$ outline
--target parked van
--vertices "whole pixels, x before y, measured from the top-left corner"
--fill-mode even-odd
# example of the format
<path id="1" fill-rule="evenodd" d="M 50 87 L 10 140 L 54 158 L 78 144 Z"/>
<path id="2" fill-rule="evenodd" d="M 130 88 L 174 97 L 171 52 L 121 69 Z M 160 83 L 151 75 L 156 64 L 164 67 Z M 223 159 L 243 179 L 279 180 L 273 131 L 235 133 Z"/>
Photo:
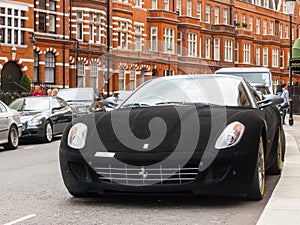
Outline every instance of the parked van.
<path id="1" fill-rule="evenodd" d="M 273 88 L 272 75 L 269 69 L 264 67 L 228 67 L 224 68 L 221 68 L 214 73 L 219 74 L 225 74 L 237 76 L 245 78 L 251 85 L 255 86 L 259 86 L 263 85 L 267 87 L 268 88 L 270 93 L 273 94 Z"/>

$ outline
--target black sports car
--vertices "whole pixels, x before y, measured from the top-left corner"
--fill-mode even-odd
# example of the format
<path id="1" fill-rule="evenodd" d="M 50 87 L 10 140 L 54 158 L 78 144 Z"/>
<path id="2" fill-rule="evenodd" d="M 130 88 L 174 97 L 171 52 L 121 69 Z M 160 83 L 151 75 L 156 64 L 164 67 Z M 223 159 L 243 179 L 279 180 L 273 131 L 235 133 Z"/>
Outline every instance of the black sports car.
<path id="1" fill-rule="evenodd" d="M 266 173 L 275 174 L 280 174 L 282 168 L 284 152 L 284 135 L 279 112 L 275 105 L 282 102 L 282 98 L 274 95 L 266 95 L 262 101 L 256 91 L 243 79 L 238 77 L 219 75 L 182 75 L 159 78 L 146 82 L 115 110 L 110 112 L 101 112 L 85 116 L 74 121 L 66 129 L 62 138 L 59 152 L 61 169 L 64 182 L 69 192 L 76 197 L 100 195 L 107 192 L 138 193 L 173 193 L 188 192 L 196 194 L 244 196 L 250 199 L 262 199 L 264 194 Z"/>
<path id="2" fill-rule="evenodd" d="M 21 116 L 21 121 L 23 125 L 21 138 L 36 138 L 41 139 L 46 142 L 52 142 L 53 136 L 57 135 L 62 134 L 66 126 L 72 121 L 72 117 L 74 112 L 70 106 L 62 99 L 58 97 L 52 96 L 30 96 L 16 99 L 8 106 L 20 112 Z"/>

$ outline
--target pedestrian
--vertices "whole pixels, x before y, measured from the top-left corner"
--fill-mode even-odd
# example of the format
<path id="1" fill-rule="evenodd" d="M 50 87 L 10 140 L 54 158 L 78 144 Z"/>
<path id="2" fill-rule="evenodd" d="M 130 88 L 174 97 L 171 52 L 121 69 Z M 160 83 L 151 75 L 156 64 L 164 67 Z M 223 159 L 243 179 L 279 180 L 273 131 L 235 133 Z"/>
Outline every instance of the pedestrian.
<path id="1" fill-rule="evenodd" d="M 58 89 L 56 88 L 54 88 L 52 92 L 52 96 L 56 96 L 58 92 Z"/>
<path id="2" fill-rule="evenodd" d="M 282 99 L 283 97 L 283 102 L 280 106 L 280 110 L 282 111 L 282 123 L 285 124 L 285 118 L 287 111 L 288 108 L 290 104 L 289 98 L 288 85 L 286 84 L 284 84 L 283 90 L 281 94 Z"/>
<path id="3" fill-rule="evenodd" d="M 43 96 L 46 94 L 40 89 L 42 88 L 38 85 L 35 85 L 34 88 L 34 93 L 33 91 L 32 96 Z"/>
<path id="4" fill-rule="evenodd" d="M 50 96 L 52 96 L 52 90 L 50 89 L 47 90 L 47 95 Z"/>

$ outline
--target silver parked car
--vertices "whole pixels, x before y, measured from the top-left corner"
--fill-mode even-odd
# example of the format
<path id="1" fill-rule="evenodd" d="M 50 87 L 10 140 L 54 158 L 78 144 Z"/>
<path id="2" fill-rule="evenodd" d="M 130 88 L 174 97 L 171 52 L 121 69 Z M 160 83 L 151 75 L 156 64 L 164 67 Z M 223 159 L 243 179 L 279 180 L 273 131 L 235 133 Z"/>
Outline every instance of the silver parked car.
<path id="1" fill-rule="evenodd" d="M 19 143 L 19 138 L 22 133 L 22 124 L 20 121 L 20 115 L 17 111 L 10 108 L 4 103 L 0 100 L 0 145 L 1 145 L 6 149 L 15 149 L 18 147 Z"/>

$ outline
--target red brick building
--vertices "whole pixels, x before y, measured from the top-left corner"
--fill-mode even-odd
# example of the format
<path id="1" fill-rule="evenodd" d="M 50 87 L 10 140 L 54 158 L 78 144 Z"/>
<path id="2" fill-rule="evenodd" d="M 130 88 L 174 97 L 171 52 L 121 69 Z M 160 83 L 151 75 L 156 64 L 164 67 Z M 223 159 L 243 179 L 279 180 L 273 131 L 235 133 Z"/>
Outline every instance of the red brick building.
<path id="1" fill-rule="evenodd" d="M 23 75 L 28 75 L 33 84 L 41 84 L 47 86 L 62 88 L 73 87 L 93 87 L 101 92 L 107 93 L 107 88 L 111 91 L 133 89 L 146 80 L 150 79 L 154 76 L 163 76 L 177 74 L 211 73 L 222 67 L 233 66 L 241 67 L 250 66 L 260 66 L 267 67 L 272 71 L 275 84 L 288 81 L 289 42 L 290 38 L 289 16 L 286 12 L 285 1 L 275 0 L 151 0 L 99 0 L 95 1 L 61 0 L 18 0 L 12 1 L 0 0 L 0 62 L 1 90 L 11 90 L 18 89 L 18 83 Z M 294 42 L 299 36 L 299 6 L 297 5 L 292 25 L 292 38 Z M 298 77 L 294 76 L 294 82 L 298 81 Z"/>

